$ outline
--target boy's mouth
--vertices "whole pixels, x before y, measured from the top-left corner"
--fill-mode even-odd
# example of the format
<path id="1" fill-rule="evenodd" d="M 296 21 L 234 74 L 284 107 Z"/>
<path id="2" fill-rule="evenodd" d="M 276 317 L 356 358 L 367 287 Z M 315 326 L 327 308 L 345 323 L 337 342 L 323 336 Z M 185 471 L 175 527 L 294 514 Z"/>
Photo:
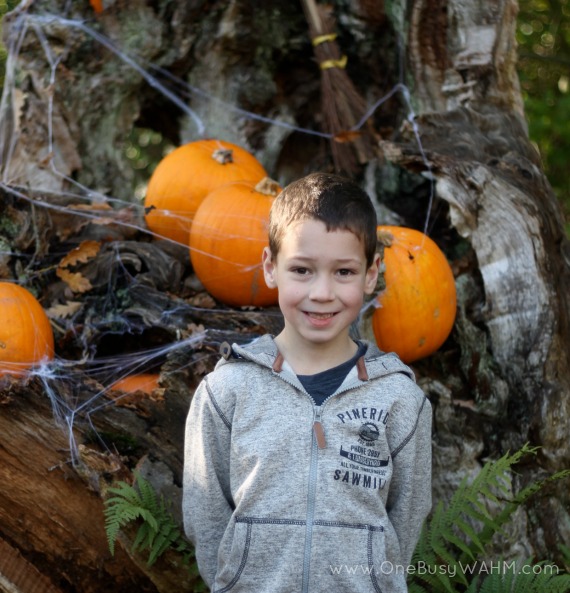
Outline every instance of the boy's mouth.
<path id="1" fill-rule="evenodd" d="M 322 319 L 327 319 L 332 317 L 336 314 L 334 313 L 322 313 L 306 312 L 307 315 L 312 318 L 321 320 Z"/>

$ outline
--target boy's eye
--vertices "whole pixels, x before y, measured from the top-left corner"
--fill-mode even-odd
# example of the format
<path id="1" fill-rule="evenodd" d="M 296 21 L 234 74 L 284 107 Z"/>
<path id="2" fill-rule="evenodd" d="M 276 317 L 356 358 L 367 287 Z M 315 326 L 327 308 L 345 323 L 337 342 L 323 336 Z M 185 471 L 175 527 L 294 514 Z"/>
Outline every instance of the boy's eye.
<path id="1" fill-rule="evenodd" d="M 344 276 L 349 276 L 355 273 L 355 271 L 351 269 L 340 269 L 338 272 L 339 275 Z"/>
<path id="2" fill-rule="evenodd" d="M 307 268 L 303 267 L 297 267 L 292 270 L 295 274 L 301 275 L 305 275 L 309 273 L 309 271 Z"/>

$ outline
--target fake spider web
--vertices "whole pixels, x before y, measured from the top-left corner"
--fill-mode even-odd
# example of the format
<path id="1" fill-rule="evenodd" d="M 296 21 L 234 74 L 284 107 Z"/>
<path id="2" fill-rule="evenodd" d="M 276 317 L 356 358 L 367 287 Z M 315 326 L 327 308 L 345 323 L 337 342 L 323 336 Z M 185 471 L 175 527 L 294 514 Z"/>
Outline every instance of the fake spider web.
<path id="1" fill-rule="evenodd" d="M 144 223 L 144 207 L 140 201 L 126 201 L 78 183 L 59 166 L 54 138 L 55 119 L 53 92 L 48 97 L 44 120 L 36 123 L 47 128 L 45 169 L 66 184 L 66 192 L 21 185 L 25 171 L 18 178 L 11 166 L 17 149 L 16 138 L 2 126 L 0 149 L 3 159 L 0 189 L 11 203 L 4 206 L 21 222 L 20 235 L 1 242 L 0 279 L 18 283 L 36 293 L 49 316 L 56 338 L 56 357 L 31 370 L 26 380 L 39 381 L 51 404 L 54 420 L 68 435 L 71 462 L 79 461 L 76 426 L 90 427 L 104 449 L 108 444 L 95 427 L 93 419 L 107 410 L 132 403 L 133 394 L 114 391 L 111 386 L 122 378 L 142 373 L 160 373 L 161 384 L 171 386 L 202 374 L 213 364 L 220 341 L 246 340 L 279 327 L 282 320 L 277 310 L 231 311 L 195 287 L 195 279 L 187 276 L 188 247 L 164 237 L 153 236 Z M 49 86 L 54 89 L 65 75 L 61 60 L 66 53 L 53 46 L 47 29 L 55 27 L 78 31 L 109 52 L 113 59 L 121 61 L 192 121 L 198 138 L 209 135 L 205 124 L 190 106 L 197 99 L 213 102 L 241 117 L 309 136 L 332 140 L 332 135 L 247 111 L 185 82 L 161 68 L 121 49 L 112 39 L 86 22 L 53 14 L 33 14 L 24 8 L 15 11 L 7 46 L 8 55 L 5 84 L 0 107 L 0 119 L 6 119 L 17 108 L 17 61 L 29 35 L 38 38 L 48 70 Z M 357 132 L 392 97 L 399 95 L 407 111 L 407 119 L 423 159 L 429 180 L 431 168 L 423 149 L 408 88 L 401 82 L 376 101 L 349 132 Z M 69 246 L 88 227 L 107 230 L 117 241 L 85 239 L 69 253 Z M 45 227 L 60 240 L 40 242 L 36 234 Z M 425 222 L 427 228 L 433 196 L 433 181 Z M 176 286 L 184 286 L 183 295 L 172 294 Z M 80 395 L 70 385 L 81 386 Z M 13 245 L 22 246 L 22 252 L 15 251 Z M 161 389 L 152 392 L 160 399 Z"/>

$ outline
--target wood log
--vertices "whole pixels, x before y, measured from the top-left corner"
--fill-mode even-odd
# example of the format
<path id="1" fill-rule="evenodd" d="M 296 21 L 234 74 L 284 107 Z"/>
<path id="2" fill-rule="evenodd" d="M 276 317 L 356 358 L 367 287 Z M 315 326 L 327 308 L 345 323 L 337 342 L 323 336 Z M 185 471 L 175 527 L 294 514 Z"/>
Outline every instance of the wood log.
<path id="1" fill-rule="evenodd" d="M 114 591 L 155 593 L 157 589 L 121 547 L 112 558 L 109 551 L 104 526 L 103 502 L 98 493 L 88 487 L 71 465 L 69 435 L 64 428 L 55 424 L 51 406 L 45 395 L 42 383 L 36 380 L 8 385 L 4 377 L 0 411 L 0 522 L 3 540 L 14 550 L 10 555 L 17 557 L 16 552 L 37 570 L 37 580 L 46 583 L 45 591 L 49 591 L 49 587 L 94 593 L 104 590 Z M 16 580 L 8 566 L 0 569 L 3 579 Z"/>
<path id="2" fill-rule="evenodd" d="M 50 580 L 44 575 L 32 564 L 25 559 L 20 552 L 11 546 L 4 540 L 0 539 L 0 591 L 3 593 L 61 593 L 61 589 L 56 588 Z"/>

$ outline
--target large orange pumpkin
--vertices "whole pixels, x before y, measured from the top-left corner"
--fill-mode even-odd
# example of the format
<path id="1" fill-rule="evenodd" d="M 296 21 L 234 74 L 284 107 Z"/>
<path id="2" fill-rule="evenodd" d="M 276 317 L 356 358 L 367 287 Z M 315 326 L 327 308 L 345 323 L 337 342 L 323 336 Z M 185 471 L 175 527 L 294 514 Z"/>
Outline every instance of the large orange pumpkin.
<path id="1" fill-rule="evenodd" d="M 7 374 L 22 375 L 29 369 L 45 361 L 53 359 L 54 355 L 54 339 L 52 329 L 48 318 L 43 308 L 33 295 L 26 289 L 16 284 L 8 282 L 0 282 L 0 375 Z"/>
<path id="2" fill-rule="evenodd" d="M 258 182 L 267 175 L 264 168 L 252 154 L 235 144 L 215 139 L 206 139 L 188 143 L 175 149 L 161 160 L 150 179 L 145 200 L 145 218 L 148 228 L 159 237 L 165 237 L 188 246 L 189 232 L 195 214 L 201 202 L 213 190 L 228 183 L 236 181 L 249 181 Z"/>
<path id="3" fill-rule="evenodd" d="M 384 245 L 385 282 L 386 287 L 377 298 L 379 306 L 372 315 L 372 327 L 378 345 L 382 350 L 396 352 L 404 362 L 410 363 L 434 353 L 444 342 L 452 330 L 456 313 L 456 291 L 453 273 L 445 256 L 434 241 L 419 231 L 402 227 L 378 226 L 379 239 Z"/>
<path id="4" fill-rule="evenodd" d="M 190 235 L 190 256 L 194 271 L 208 292 L 221 302 L 233 306 L 268 306 L 278 303 L 277 289 L 269 289 L 265 284 L 261 261 L 263 248 L 268 244 L 269 211 L 276 195 L 281 191 L 276 183 L 266 178 L 257 184 L 250 182 L 236 182 L 213 191 L 203 202 L 196 213 Z"/>

